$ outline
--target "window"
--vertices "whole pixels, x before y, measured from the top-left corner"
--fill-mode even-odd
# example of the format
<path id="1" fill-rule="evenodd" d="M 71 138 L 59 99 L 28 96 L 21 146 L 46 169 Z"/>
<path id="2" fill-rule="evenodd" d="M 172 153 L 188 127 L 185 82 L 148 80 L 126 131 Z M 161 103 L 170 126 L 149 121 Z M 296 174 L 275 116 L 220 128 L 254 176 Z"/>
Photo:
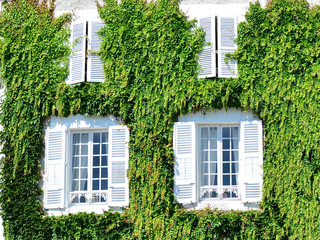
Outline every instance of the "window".
<path id="1" fill-rule="evenodd" d="M 175 122 L 174 131 L 175 177 L 175 183 L 174 190 L 178 202 L 184 204 L 193 204 L 193 206 L 205 206 L 210 205 L 216 208 L 222 202 L 230 208 L 245 209 L 245 204 L 250 203 L 255 203 L 261 201 L 262 185 L 262 122 L 251 113 L 245 113 L 236 109 L 232 109 L 227 112 L 224 110 L 219 110 L 212 112 L 200 112 L 180 117 L 179 122 Z"/>
<path id="2" fill-rule="evenodd" d="M 72 24 L 71 27 L 72 32 L 71 37 L 71 42 L 73 45 L 73 52 L 70 61 L 69 65 L 70 67 L 69 72 L 69 76 L 66 82 L 70 84 L 84 82 L 104 82 L 104 78 L 103 67 L 102 61 L 96 53 L 99 49 L 101 44 L 101 40 L 96 33 L 105 25 L 103 21 L 95 21 L 78 21 Z"/>
<path id="3" fill-rule="evenodd" d="M 128 205 L 129 198 L 128 187 L 128 180 L 126 176 L 126 171 L 128 167 L 128 143 L 129 133 L 127 127 L 119 125 L 114 118 L 92 117 L 86 117 L 78 115 L 64 118 L 51 117 L 50 125 L 46 131 L 46 135 L 44 201 L 45 209 L 66 209 L 75 206 L 84 206 L 83 210 L 85 211 L 87 205 L 102 205 L 105 210 L 111 206 L 119 207 Z"/>
<path id="4" fill-rule="evenodd" d="M 236 61 L 231 59 L 226 62 L 225 60 L 226 54 L 230 53 L 234 53 L 236 46 L 234 41 L 236 37 L 237 33 L 237 17 L 210 16 L 208 17 L 198 19 L 198 26 L 202 27 L 206 34 L 205 37 L 205 41 L 211 43 L 211 46 L 206 46 L 200 54 L 199 58 L 199 62 L 201 70 L 199 77 L 216 77 L 216 76 L 221 78 L 236 77 L 237 73 L 237 66 Z"/>

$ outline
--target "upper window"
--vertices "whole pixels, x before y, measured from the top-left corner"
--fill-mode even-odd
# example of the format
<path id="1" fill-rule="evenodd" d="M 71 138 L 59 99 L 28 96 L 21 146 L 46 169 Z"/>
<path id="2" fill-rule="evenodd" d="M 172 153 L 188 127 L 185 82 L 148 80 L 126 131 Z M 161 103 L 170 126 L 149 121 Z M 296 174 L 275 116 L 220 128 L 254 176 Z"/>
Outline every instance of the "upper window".
<path id="1" fill-rule="evenodd" d="M 51 117 L 50 125 L 46 131 L 46 139 L 44 201 L 45 208 L 50 209 L 66 209 L 78 206 L 82 206 L 82 210 L 87 211 L 86 206 L 100 206 L 106 209 L 111 206 L 119 207 L 128 205 L 129 196 L 128 189 L 128 180 L 126 175 L 126 171 L 128 167 L 128 143 L 129 133 L 127 127 L 118 125 L 114 118 L 91 117 L 85 117 L 79 115 L 66 118 Z"/>
<path id="2" fill-rule="evenodd" d="M 185 204 L 192 204 L 199 207 L 210 205 L 214 207 L 218 207 L 222 206 L 229 209 L 246 209 L 246 203 L 255 203 L 261 201 L 262 187 L 262 122 L 252 114 L 233 109 L 227 111 L 221 110 L 204 114 L 200 113 L 190 114 L 179 118 L 179 122 L 175 122 L 174 133 L 175 167 L 175 192 L 178 202 Z"/>
<path id="3" fill-rule="evenodd" d="M 236 46 L 234 41 L 236 37 L 237 33 L 237 17 L 208 16 L 210 17 L 200 18 L 198 21 L 198 26 L 202 27 L 206 34 L 205 37 L 205 41 L 211 43 L 211 46 L 206 46 L 202 52 L 200 53 L 199 60 L 201 70 L 199 77 L 221 77 L 219 78 L 236 77 L 237 75 L 237 66 L 236 61 L 231 59 L 227 61 L 225 60 L 226 54 L 234 53 Z"/>
<path id="4" fill-rule="evenodd" d="M 72 24 L 71 27 L 72 32 L 71 35 L 71 42 L 73 45 L 73 50 L 69 65 L 70 67 L 69 72 L 69 76 L 66 82 L 70 84 L 82 82 L 104 82 L 104 78 L 103 67 L 102 61 L 96 53 L 99 49 L 101 44 L 101 40 L 97 34 L 98 30 L 104 26 L 104 22 L 96 20 L 97 21 L 78 21 Z"/>

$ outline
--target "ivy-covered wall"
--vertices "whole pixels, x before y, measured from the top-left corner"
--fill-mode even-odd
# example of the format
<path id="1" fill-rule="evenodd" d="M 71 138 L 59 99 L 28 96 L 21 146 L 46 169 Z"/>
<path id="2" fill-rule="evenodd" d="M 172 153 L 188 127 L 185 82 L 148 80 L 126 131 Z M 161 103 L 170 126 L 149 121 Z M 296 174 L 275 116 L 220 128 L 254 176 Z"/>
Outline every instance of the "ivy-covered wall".
<path id="1" fill-rule="evenodd" d="M 204 45 L 204 33 L 181 13 L 177 1 L 168 0 L 146 3 L 141 0 L 124 0 L 119 4 L 113 0 L 105 0 L 105 4 L 99 7 L 99 14 L 106 24 L 100 33 L 104 38 L 99 54 L 103 60 L 106 77 L 105 83 L 84 83 L 68 86 L 64 82 L 68 75 L 68 57 L 72 51 L 68 45 L 70 14 L 54 18 L 54 1 L 16 0 L 6 4 L 0 16 L 0 28 L 1 72 L 5 87 L 5 97 L 0 118 L 3 129 L 0 136 L 3 146 L 1 194 L 0 198 L 6 238 L 13 239 L 217 239 L 225 237 L 239 239 L 292 239 L 303 238 L 316 239 L 320 236 L 319 211 L 319 168 L 319 127 L 320 29 L 320 7 L 309 8 L 307 2 L 300 0 L 273 0 L 263 10 L 258 3 L 250 5 L 245 22 L 240 24 L 238 30 L 238 49 L 235 56 L 238 60 L 239 77 L 235 79 L 198 79 L 198 56 Z M 172 140 L 173 124 L 180 115 L 200 109 L 213 109 L 235 107 L 254 110 L 264 123 L 264 185 L 262 211 L 220 211 L 212 209 L 188 212 L 173 202 L 173 157 Z M 107 212 L 102 215 L 82 213 L 57 217 L 46 216 L 40 197 L 43 191 L 38 187 L 42 177 L 40 162 L 44 147 L 43 122 L 52 115 L 67 116 L 78 113 L 85 115 L 113 115 L 121 117 L 130 129 L 130 160 L 128 174 L 130 181 L 130 206 L 122 214 Z"/>

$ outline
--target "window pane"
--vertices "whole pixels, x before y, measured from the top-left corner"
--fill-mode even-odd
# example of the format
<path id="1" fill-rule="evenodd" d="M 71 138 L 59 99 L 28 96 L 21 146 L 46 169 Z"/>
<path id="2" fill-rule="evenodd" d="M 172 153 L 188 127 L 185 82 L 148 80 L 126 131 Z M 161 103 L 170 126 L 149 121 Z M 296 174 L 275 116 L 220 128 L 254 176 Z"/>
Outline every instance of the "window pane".
<path id="1" fill-rule="evenodd" d="M 203 139 L 201 140 L 201 144 L 200 148 L 201 150 L 208 149 L 208 140 L 207 139 Z"/>
<path id="2" fill-rule="evenodd" d="M 107 154 L 107 144 L 102 144 L 102 150 L 101 148 L 102 154 Z"/>
<path id="3" fill-rule="evenodd" d="M 99 144 L 97 145 L 93 145 L 93 154 L 95 155 L 100 154 L 100 145 Z"/>
<path id="4" fill-rule="evenodd" d="M 230 152 L 228 151 L 223 151 L 223 161 L 230 161 Z"/>
<path id="5" fill-rule="evenodd" d="M 100 133 L 93 133 L 93 142 L 96 143 L 100 143 Z"/>
<path id="6" fill-rule="evenodd" d="M 73 145 L 73 155 L 79 155 L 79 145 Z"/>
<path id="7" fill-rule="evenodd" d="M 80 183 L 80 190 L 82 191 L 86 191 L 87 189 L 87 180 L 81 180 Z"/>
<path id="8" fill-rule="evenodd" d="M 234 149 L 238 149 L 238 139 L 232 139 L 231 142 L 232 143 L 232 147 L 230 148 Z"/>
<path id="9" fill-rule="evenodd" d="M 81 157 L 81 167 L 87 167 L 88 165 L 88 158 L 86 155 L 85 157 Z"/>
<path id="10" fill-rule="evenodd" d="M 72 179 L 79 179 L 79 169 L 73 169 L 72 172 Z"/>
<path id="11" fill-rule="evenodd" d="M 212 162 L 213 161 L 217 161 L 217 152 L 215 151 L 210 151 L 210 161 Z"/>
<path id="12" fill-rule="evenodd" d="M 72 163 L 72 167 L 79 167 L 79 157 L 73 157 L 72 160 L 73 158 Z"/>
<path id="13" fill-rule="evenodd" d="M 230 136 L 230 128 L 228 127 L 223 127 L 222 130 L 222 137 L 225 138 L 229 138 Z"/>
<path id="14" fill-rule="evenodd" d="M 215 149 L 216 151 L 217 147 L 217 140 L 215 139 L 210 139 L 210 149 Z"/>
<path id="15" fill-rule="evenodd" d="M 238 127 L 232 127 L 231 130 L 231 137 L 234 138 L 238 138 L 239 137 L 238 134 Z"/>
<path id="16" fill-rule="evenodd" d="M 208 163 L 204 163 L 203 166 L 203 173 L 208 173 L 209 171 Z"/>
<path id="17" fill-rule="evenodd" d="M 92 183 L 93 190 L 99 190 L 99 180 L 93 180 Z"/>
<path id="18" fill-rule="evenodd" d="M 210 127 L 209 130 L 210 134 L 209 135 L 210 138 L 217 138 L 217 127 Z"/>
<path id="19" fill-rule="evenodd" d="M 81 145 L 81 155 L 88 155 L 88 145 Z"/>
<path id="20" fill-rule="evenodd" d="M 103 143 L 107 142 L 108 136 L 107 135 L 108 133 L 107 132 L 103 132 L 102 135 L 102 141 Z"/>
<path id="21" fill-rule="evenodd" d="M 230 140 L 228 139 L 223 139 L 222 141 L 223 145 L 223 149 L 230 149 Z"/>
<path id="22" fill-rule="evenodd" d="M 99 172 L 100 168 L 93 168 L 93 178 L 99 178 L 100 177 L 99 174 L 100 176 Z"/>
<path id="23" fill-rule="evenodd" d="M 200 134 L 201 138 L 208 138 L 208 128 L 201 128 L 201 136 Z"/>
<path id="24" fill-rule="evenodd" d="M 239 160 L 238 157 L 238 151 L 233 151 L 231 152 L 232 160 L 233 161 L 238 161 Z"/>
<path id="25" fill-rule="evenodd" d="M 224 175 L 223 178 L 223 185 L 225 186 L 226 185 L 230 185 L 230 176 L 228 175 Z"/>
<path id="26" fill-rule="evenodd" d="M 223 163 L 223 173 L 230 173 L 230 164 L 228 163 Z"/>
<path id="27" fill-rule="evenodd" d="M 218 184 L 217 179 L 217 175 L 213 175 L 211 176 L 210 177 L 210 185 L 216 186 Z"/>
<path id="28" fill-rule="evenodd" d="M 202 162 L 204 162 L 208 161 L 208 152 L 206 151 L 201 151 L 201 158 Z"/>
<path id="29" fill-rule="evenodd" d="M 238 185 L 238 176 L 236 175 L 232 175 L 232 185 Z"/>
<path id="30" fill-rule="evenodd" d="M 208 185 L 208 175 L 204 175 L 203 178 L 203 185 Z"/>
<path id="31" fill-rule="evenodd" d="M 81 179 L 87 179 L 88 175 L 88 173 L 87 168 L 82 168 L 81 171 Z"/>
<path id="32" fill-rule="evenodd" d="M 102 168 L 101 171 L 101 178 L 107 178 L 108 176 L 108 169 L 106 168 Z"/>
<path id="33" fill-rule="evenodd" d="M 81 196 L 80 199 L 80 203 L 84 203 L 87 202 L 85 197 L 83 196 Z"/>
<path id="34" fill-rule="evenodd" d="M 101 180 L 101 190 L 108 190 L 108 180 Z"/>
<path id="35" fill-rule="evenodd" d="M 79 181 L 72 181 L 72 191 L 78 191 L 79 189 Z"/>
<path id="36" fill-rule="evenodd" d="M 107 156 L 102 156 L 101 159 L 101 166 L 107 166 L 108 165 L 107 160 Z"/>
<path id="37" fill-rule="evenodd" d="M 75 134 L 77 133 L 73 134 L 73 144 L 81 143 L 80 142 L 80 134 Z"/>
<path id="38" fill-rule="evenodd" d="M 84 133 L 82 134 L 81 135 L 81 143 L 88 143 L 88 133 Z"/>
<path id="39" fill-rule="evenodd" d="M 98 156 L 93 156 L 93 166 L 100 166 L 100 157 Z"/>
<path id="40" fill-rule="evenodd" d="M 211 163 L 210 166 L 210 173 L 217 173 L 217 163 Z"/>
<path id="41" fill-rule="evenodd" d="M 232 163 L 232 173 L 238 173 L 239 172 L 239 168 L 238 163 Z"/>

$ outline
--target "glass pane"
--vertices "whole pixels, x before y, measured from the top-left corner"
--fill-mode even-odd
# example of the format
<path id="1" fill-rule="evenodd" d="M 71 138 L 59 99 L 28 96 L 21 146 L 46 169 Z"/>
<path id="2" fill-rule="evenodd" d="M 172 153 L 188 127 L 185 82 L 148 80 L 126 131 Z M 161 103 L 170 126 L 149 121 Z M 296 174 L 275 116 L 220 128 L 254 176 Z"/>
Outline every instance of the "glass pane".
<path id="1" fill-rule="evenodd" d="M 216 186 L 218 184 L 217 181 L 217 175 L 211 175 L 210 178 L 210 185 Z"/>
<path id="2" fill-rule="evenodd" d="M 238 149 L 238 139 L 232 139 L 231 141 L 232 145 L 231 148 L 234 149 Z"/>
<path id="3" fill-rule="evenodd" d="M 200 148 L 201 150 L 208 149 L 208 140 L 206 139 L 201 139 L 201 144 Z"/>
<path id="4" fill-rule="evenodd" d="M 81 136 L 81 143 L 88 143 L 88 133 L 82 133 Z"/>
<path id="5" fill-rule="evenodd" d="M 81 145 L 81 155 L 88 155 L 88 145 Z"/>
<path id="6" fill-rule="evenodd" d="M 100 145 L 99 144 L 97 145 L 93 145 L 93 154 L 95 155 L 100 154 Z"/>
<path id="7" fill-rule="evenodd" d="M 102 135 L 102 141 L 103 143 L 107 142 L 108 136 L 107 135 L 108 133 L 107 132 L 103 132 Z"/>
<path id="8" fill-rule="evenodd" d="M 217 173 L 217 163 L 211 163 L 210 166 L 210 173 Z"/>
<path id="9" fill-rule="evenodd" d="M 201 158 L 202 162 L 204 162 L 208 161 L 208 152 L 206 151 L 201 151 Z"/>
<path id="10" fill-rule="evenodd" d="M 217 140 L 215 139 L 210 139 L 210 149 L 212 149 L 216 150 L 217 148 Z"/>
<path id="11" fill-rule="evenodd" d="M 100 166 L 100 157 L 98 156 L 93 156 L 93 166 Z"/>
<path id="12" fill-rule="evenodd" d="M 72 179 L 79 179 L 79 169 L 73 169 L 72 172 Z"/>
<path id="13" fill-rule="evenodd" d="M 204 175 L 203 178 L 203 185 L 208 185 L 208 175 Z"/>
<path id="14" fill-rule="evenodd" d="M 230 136 L 230 128 L 228 127 L 223 127 L 222 130 L 222 138 L 229 138 Z"/>
<path id="15" fill-rule="evenodd" d="M 87 168 L 82 168 L 81 171 L 81 179 L 87 179 L 88 173 L 88 172 Z"/>
<path id="16" fill-rule="evenodd" d="M 238 173 L 239 171 L 239 167 L 238 163 L 232 163 L 232 173 Z"/>
<path id="17" fill-rule="evenodd" d="M 238 161 L 239 160 L 238 155 L 238 151 L 232 151 L 231 153 L 232 161 Z"/>
<path id="18" fill-rule="evenodd" d="M 230 161 L 230 152 L 228 151 L 223 151 L 223 161 Z"/>
<path id="19" fill-rule="evenodd" d="M 81 157 L 81 167 L 87 167 L 88 165 L 88 158 L 86 155 L 85 157 Z"/>
<path id="20" fill-rule="evenodd" d="M 230 175 L 224 175 L 223 178 L 223 185 L 225 186 L 226 185 L 230 185 Z"/>
<path id="21" fill-rule="evenodd" d="M 208 163 L 204 163 L 203 166 L 203 173 L 208 173 L 209 171 L 208 167 L 209 169 Z"/>
<path id="22" fill-rule="evenodd" d="M 108 164 L 107 160 L 107 156 L 102 156 L 101 159 L 101 166 L 107 166 Z"/>
<path id="23" fill-rule="evenodd" d="M 72 191 L 78 191 L 79 189 L 79 181 L 72 181 Z"/>
<path id="24" fill-rule="evenodd" d="M 101 190 L 108 190 L 108 180 L 101 180 Z"/>
<path id="25" fill-rule="evenodd" d="M 107 152 L 107 144 L 102 144 L 102 150 L 101 148 L 102 154 L 106 154 Z"/>
<path id="26" fill-rule="evenodd" d="M 85 203 L 86 202 L 86 198 L 83 196 L 81 196 L 80 199 L 80 203 Z"/>
<path id="27" fill-rule="evenodd" d="M 80 190 L 82 191 L 86 191 L 87 189 L 87 180 L 80 180 Z"/>
<path id="28" fill-rule="evenodd" d="M 99 178 L 100 176 L 99 177 L 100 173 L 99 174 L 100 170 L 99 172 L 100 169 L 99 168 L 93 168 L 93 178 Z"/>
<path id="29" fill-rule="evenodd" d="M 75 133 L 74 135 L 73 133 L 73 144 L 81 143 L 80 142 L 80 134 L 79 133 Z"/>
<path id="30" fill-rule="evenodd" d="M 223 163 L 223 173 L 230 173 L 230 164 L 228 163 Z"/>
<path id="31" fill-rule="evenodd" d="M 100 143 L 100 133 L 93 133 L 93 142 L 96 143 Z"/>
<path id="32" fill-rule="evenodd" d="M 72 160 L 73 158 L 72 163 L 72 167 L 79 167 L 79 157 L 73 157 Z"/>
<path id="33" fill-rule="evenodd" d="M 201 128 L 201 133 L 200 137 L 203 138 L 208 138 L 208 128 Z"/>
<path id="34" fill-rule="evenodd" d="M 99 180 L 93 180 L 92 183 L 93 190 L 99 190 Z"/>
<path id="35" fill-rule="evenodd" d="M 240 137 L 238 135 L 238 127 L 232 127 L 231 132 L 231 137 L 236 138 Z"/>
<path id="36" fill-rule="evenodd" d="M 232 185 L 238 185 L 238 176 L 236 175 L 232 175 Z"/>
<path id="37" fill-rule="evenodd" d="M 106 202 L 106 200 L 102 195 L 101 197 L 101 201 L 99 202 Z"/>
<path id="38" fill-rule="evenodd" d="M 106 168 L 101 168 L 101 178 L 107 178 L 108 176 L 108 169 Z"/>
<path id="39" fill-rule="evenodd" d="M 71 154 L 75 155 L 79 155 L 79 145 L 73 145 L 73 153 Z"/>
<path id="40" fill-rule="evenodd" d="M 211 162 L 216 161 L 217 161 L 217 152 L 215 151 L 210 151 L 210 160 Z"/>
<path id="41" fill-rule="evenodd" d="M 222 141 L 223 145 L 223 149 L 230 149 L 230 140 L 228 139 L 223 139 Z"/>
<path id="42" fill-rule="evenodd" d="M 217 127 L 210 127 L 209 130 L 210 134 L 209 135 L 210 138 L 217 138 Z"/>

